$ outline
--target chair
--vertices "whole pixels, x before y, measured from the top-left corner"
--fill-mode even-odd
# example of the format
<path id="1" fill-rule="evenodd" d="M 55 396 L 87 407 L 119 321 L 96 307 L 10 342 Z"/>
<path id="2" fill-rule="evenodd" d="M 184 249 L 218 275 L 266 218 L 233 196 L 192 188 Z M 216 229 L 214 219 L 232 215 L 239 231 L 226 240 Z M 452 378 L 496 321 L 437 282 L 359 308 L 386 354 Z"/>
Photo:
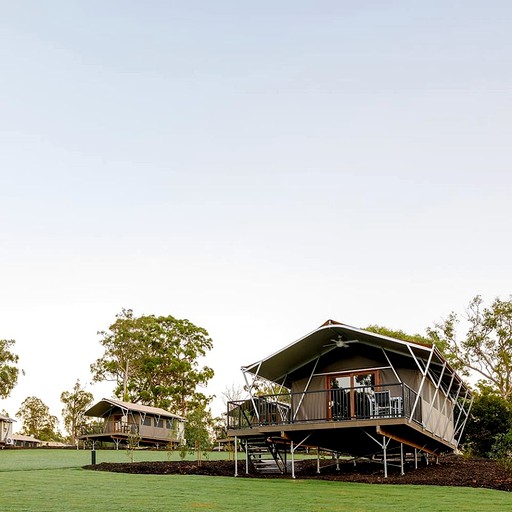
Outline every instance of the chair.
<path id="1" fill-rule="evenodd" d="M 376 391 L 374 394 L 375 407 L 374 414 L 377 416 L 391 416 L 392 414 L 391 402 L 390 391 L 386 390 L 387 391 Z"/>

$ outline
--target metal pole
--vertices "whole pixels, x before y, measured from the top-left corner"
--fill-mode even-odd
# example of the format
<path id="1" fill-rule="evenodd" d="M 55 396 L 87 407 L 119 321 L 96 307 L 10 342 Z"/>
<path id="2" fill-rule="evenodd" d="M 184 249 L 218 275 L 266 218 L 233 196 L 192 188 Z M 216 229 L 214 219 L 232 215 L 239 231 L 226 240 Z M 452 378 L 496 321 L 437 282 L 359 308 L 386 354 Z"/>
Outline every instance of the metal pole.
<path id="1" fill-rule="evenodd" d="M 319 474 L 320 474 L 320 450 L 318 446 L 317 449 L 317 469 L 316 473 Z"/>
<path id="2" fill-rule="evenodd" d="M 387 466 L 387 445 L 385 436 L 383 436 L 383 453 L 384 473 L 384 477 L 386 478 L 388 477 Z"/>
<path id="3" fill-rule="evenodd" d="M 246 439 L 245 443 L 245 447 L 246 455 L 245 459 L 246 465 L 246 474 L 249 474 L 249 458 L 248 447 L 248 443 Z"/>
<path id="4" fill-rule="evenodd" d="M 235 436 L 234 439 L 234 459 L 235 469 L 234 476 L 237 477 L 238 475 L 237 455 L 237 444 L 238 446 L 237 440 L 237 436 Z"/>
<path id="5" fill-rule="evenodd" d="M 293 442 L 292 440 L 290 445 L 291 457 L 291 475 L 292 479 L 295 479 L 295 475 L 294 456 L 294 449 Z"/>
<path id="6" fill-rule="evenodd" d="M 91 465 L 96 465 L 96 456 L 95 445 L 95 441 L 92 441 L 91 456 Z"/>
<path id="7" fill-rule="evenodd" d="M 415 469 L 419 468 L 418 467 L 418 459 L 417 450 L 415 447 L 414 452 L 414 459 Z"/>
<path id="8" fill-rule="evenodd" d="M 400 443 L 400 447 L 401 451 L 400 453 L 401 459 L 401 475 L 403 475 L 405 474 L 404 469 L 404 454 L 403 443 Z"/>

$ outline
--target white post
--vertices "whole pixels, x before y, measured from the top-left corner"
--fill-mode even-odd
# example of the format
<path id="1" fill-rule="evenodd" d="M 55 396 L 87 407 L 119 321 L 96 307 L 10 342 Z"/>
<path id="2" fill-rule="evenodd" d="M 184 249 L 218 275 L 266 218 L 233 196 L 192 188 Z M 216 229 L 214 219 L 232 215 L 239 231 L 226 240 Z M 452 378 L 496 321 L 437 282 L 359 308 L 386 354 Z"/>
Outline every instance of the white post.
<path id="1" fill-rule="evenodd" d="M 295 479 L 295 475 L 294 458 L 294 448 L 293 441 L 291 441 L 290 449 L 291 453 L 291 475 L 292 479 Z"/>
<path id="2" fill-rule="evenodd" d="M 317 447 L 317 469 L 316 473 L 319 474 L 320 474 L 320 456 L 319 447 Z"/>
<path id="3" fill-rule="evenodd" d="M 384 477 L 386 478 L 388 477 L 387 466 L 387 445 L 385 436 L 383 436 L 383 453 L 384 473 Z"/>
<path id="4" fill-rule="evenodd" d="M 419 468 L 418 467 L 418 459 L 417 450 L 415 447 L 414 452 L 414 461 L 415 469 Z"/>
<path id="5" fill-rule="evenodd" d="M 248 443 L 246 439 L 245 443 L 245 447 L 246 455 L 245 460 L 246 458 L 246 474 L 249 474 L 249 458 L 248 447 Z"/>
<path id="6" fill-rule="evenodd" d="M 401 451 L 400 456 L 401 454 L 401 473 L 402 477 L 405 473 L 404 470 L 404 452 L 403 443 L 400 443 L 400 447 Z"/>
<path id="7" fill-rule="evenodd" d="M 237 456 L 237 448 L 238 450 L 237 444 L 238 446 L 237 440 L 237 436 L 235 436 L 234 439 L 234 457 L 235 471 L 234 476 L 237 477 L 238 475 Z"/>

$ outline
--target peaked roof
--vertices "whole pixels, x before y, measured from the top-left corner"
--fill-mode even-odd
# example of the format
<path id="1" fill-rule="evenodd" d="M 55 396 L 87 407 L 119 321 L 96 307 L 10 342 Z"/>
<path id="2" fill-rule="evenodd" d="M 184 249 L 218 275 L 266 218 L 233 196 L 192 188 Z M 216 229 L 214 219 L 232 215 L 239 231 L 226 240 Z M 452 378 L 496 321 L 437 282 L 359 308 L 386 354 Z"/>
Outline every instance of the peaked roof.
<path id="1" fill-rule="evenodd" d="M 415 342 L 400 340 L 351 326 L 332 320 L 327 320 L 324 324 L 298 340 L 265 358 L 242 368 L 242 370 L 264 378 L 273 382 L 288 384 L 287 378 L 290 374 L 336 348 L 335 340 L 339 341 L 342 346 L 349 346 L 357 344 L 383 349 L 388 352 L 393 352 L 409 358 L 425 361 L 432 356 L 431 365 L 438 367 L 446 366 L 445 375 L 451 375 L 466 388 L 463 382 L 453 369 L 447 364 L 445 358 L 438 349 L 431 345 L 425 345 Z"/>
<path id="2" fill-rule="evenodd" d="M 9 416 L 5 416 L 0 414 L 0 421 L 11 422 L 15 422 L 17 421 L 13 419 L 8 417 Z"/>
<path id="3" fill-rule="evenodd" d="M 168 418 L 174 418 L 184 420 L 184 418 L 178 415 L 169 412 L 163 409 L 134 403 L 126 402 L 110 398 L 104 398 L 83 413 L 87 416 L 102 417 L 111 411 L 117 409 L 140 412 L 146 414 Z"/>

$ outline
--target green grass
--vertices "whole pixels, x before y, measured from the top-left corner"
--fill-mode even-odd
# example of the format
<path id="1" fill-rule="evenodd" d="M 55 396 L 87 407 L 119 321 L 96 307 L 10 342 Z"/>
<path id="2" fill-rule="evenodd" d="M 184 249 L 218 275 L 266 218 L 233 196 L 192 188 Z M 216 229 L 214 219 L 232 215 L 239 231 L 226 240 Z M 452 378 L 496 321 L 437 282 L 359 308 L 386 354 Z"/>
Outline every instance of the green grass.
<path id="1" fill-rule="evenodd" d="M 354 511 L 418 510 L 423 511 L 503 511 L 512 509 L 512 494 L 493 490 L 427 486 L 371 485 L 309 480 L 259 479 L 169 475 L 135 475 L 98 472 L 83 470 L 81 466 L 90 462 L 90 451 L 32 450 L 5 450 L 0 452 L 0 511 L 5 512 L 36 511 L 41 512 L 81 511 L 88 512 L 111 509 L 117 512 L 178 511 L 269 511 Z M 97 451 L 97 461 L 128 461 L 125 451 Z M 134 460 L 167 460 L 166 452 L 137 452 Z M 213 454 L 212 458 L 226 458 L 226 454 Z M 171 460 L 179 460 L 178 454 L 174 454 Z"/>

